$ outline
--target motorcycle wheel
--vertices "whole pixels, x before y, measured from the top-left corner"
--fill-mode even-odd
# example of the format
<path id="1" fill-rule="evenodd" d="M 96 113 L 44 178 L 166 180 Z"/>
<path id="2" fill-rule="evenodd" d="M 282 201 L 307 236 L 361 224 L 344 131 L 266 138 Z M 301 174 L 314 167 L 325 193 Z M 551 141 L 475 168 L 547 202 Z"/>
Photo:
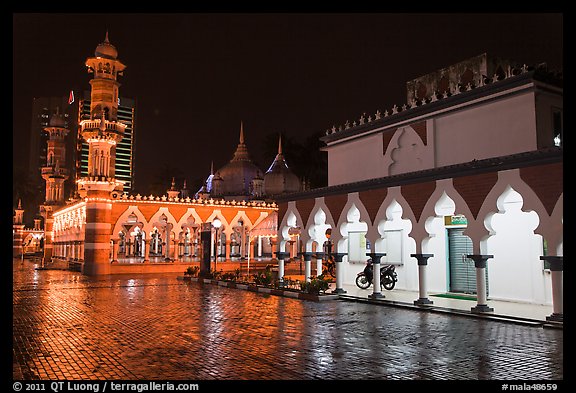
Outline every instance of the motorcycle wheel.
<path id="1" fill-rule="evenodd" d="M 389 274 L 387 274 L 382 277 L 383 279 L 383 287 L 387 290 L 392 290 L 395 286 L 395 281 L 391 275 Z"/>
<path id="2" fill-rule="evenodd" d="M 363 289 L 367 289 L 371 284 L 367 279 L 367 277 L 362 273 L 356 277 L 356 284 L 359 288 Z"/>

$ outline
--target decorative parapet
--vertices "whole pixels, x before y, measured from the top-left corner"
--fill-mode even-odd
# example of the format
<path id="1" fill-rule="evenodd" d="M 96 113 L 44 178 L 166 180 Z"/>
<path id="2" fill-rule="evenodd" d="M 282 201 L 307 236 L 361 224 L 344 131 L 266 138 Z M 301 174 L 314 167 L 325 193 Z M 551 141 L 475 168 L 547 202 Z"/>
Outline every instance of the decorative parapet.
<path id="1" fill-rule="evenodd" d="M 165 195 L 159 196 L 150 195 L 148 196 L 142 196 L 141 194 L 133 195 L 128 195 L 127 193 L 123 193 L 116 198 L 116 201 L 120 202 L 127 201 L 140 201 L 156 203 L 172 203 L 214 206 L 222 206 L 243 207 L 270 208 L 277 209 L 278 205 L 274 202 L 268 203 L 260 201 L 248 201 L 242 200 L 238 201 L 234 200 L 215 199 L 211 198 L 209 199 L 199 198 L 197 199 L 188 197 L 184 198 L 173 197 L 169 197 Z"/>
<path id="2" fill-rule="evenodd" d="M 325 135 L 329 135 L 353 129 L 369 123 L 396 115 L 418 107 L 421 107 L 428 104 L 446 99 L 487 85 L 494 84 L 513 77 L 531 72 L 541 71 L 543 78 L 558 78 L 557 74 L 538 67 L 524 65 L 520 67 L 509 66 L 501 73 L 496 73 L 489 77 L 485 75 L 481 75 L 471 82 L 465 85 L 461 84 L 455 84 L 442 92 L 436 90 L 428 97 L 417 99 L 411 99 L 408 103 L 401 106 L 394 105 L 390 110 L 384 110 L 384 112 L 377 110 L 375 114 L 367 116 L 366 112 L 362 113 L 358 120 L 353 120 L 351 124 L 349 120 L 345 121 L 344 125 L 334 126 L 326 130 Z"/>

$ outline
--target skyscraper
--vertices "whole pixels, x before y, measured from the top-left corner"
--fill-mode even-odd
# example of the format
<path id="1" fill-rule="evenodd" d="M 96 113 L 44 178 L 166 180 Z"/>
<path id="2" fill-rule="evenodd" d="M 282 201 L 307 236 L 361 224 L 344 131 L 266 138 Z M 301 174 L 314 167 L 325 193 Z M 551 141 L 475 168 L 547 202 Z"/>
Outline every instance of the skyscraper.
<path id="1" fill-rule="evenodd" d="M 87 175 L 88 161 L 88 144 L 80 138 L 77 131 L 79 120 L 90 118 L 90 91 L 79 92 L 71 90 L 68 96 L 39 97 L 34 98 L 31 121 L 29 159 L 28 170 L 30 174 L 30 178 L 38 190 L 40 201 L 44 199 L 44 182 L 41 176 L 41 169 L 45 164 L 47 159 L 46 152 L 48 135 L 43 129 L 49 125 L 50 118 L 58 111 L 64 116 L 65 127 L 71 131 L 66 140 L 66 163 L 63 164 L 71 175 L 65 183 L 65 194 L 68 198 L 75 189 L 75 179 Z M 116 158 L 115 165 L 116 177 L 124 182 L 124 191 L 131 191 L 134 185 L 135 121 L 136 104 L 134 99 L 125 97 L 119 97 L 118 120 L 127 125 L 123 139 L 116 148 Z"/>
<path id="2" fill-rule="evenodd" d="M 39 198 L 38 202 L 44 201 L 45 184 L 41 174 L 41 168 L 46 165 L 47 159 L 47 148 L 48 134 L 44 129 L 49 126 L 50 118 L 58 112 L 63 115 L 64 123 L 64 127 L 70 130 L 75 130 L 77 126 L 77 106 L 69 104 L 69 97 L 62 97 L 55 96 L 51 97 L 38 97 L 34 98 L 33 102 L 30 135 L 30 139 L 28 163 L 28 171 L 30 175 L 30 179 L 38 191 Z M 68 135 L 66 141 L 66 163 L 60 163 L 66 168 L 70 174 L 74 174 L 74 160 L 75 142 L 74 137 Z M 73 177 L 65 182 L 65 195 L 69 196 L 70 192 L 74 189 L 74 175 Z"/>
<path id="3" fill-rule="evenodd" d="M 134 146 L 135 138 L 135 100 L 130 98 L 123 97 L 119 97 L 117 116 L 118 121 L 126 125 L 123 137 L 116 147 L 115 172 L 115 177 L 124 182 L 124 191 L 132 191 L 134 183 L 134 156 L 135 150 Z M 77 141 L 77 146 L 76 169 L 77 178 L 87 176 L 88 172 L 88 144 L 76 135 Z M 78 122 L 84 119 L 90 119 L 90 110 L 91 104 L 89 91 L 84 91 L 83 95 L 78 104 Z"/>

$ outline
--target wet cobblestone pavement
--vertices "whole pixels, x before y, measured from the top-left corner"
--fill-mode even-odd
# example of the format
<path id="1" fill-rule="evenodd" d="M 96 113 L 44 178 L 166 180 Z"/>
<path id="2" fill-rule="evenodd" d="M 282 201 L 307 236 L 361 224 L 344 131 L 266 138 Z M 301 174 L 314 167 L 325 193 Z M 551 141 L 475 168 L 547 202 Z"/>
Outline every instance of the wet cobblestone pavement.
<path id="1" fill-rule="evenodd" d="M 65 271 L 36 271 L 32 262 L 15 260 L 13 271 L 13 378 L 26 380 L 89 379 L 140 380 L 294 380 L 331 379 L 474 380 L 478 379 L 523 380 L 563 380 L 563 330 L 542 328 L 344 301 L 312 302 L 205 284 L 182 282 L 173 274 L 162 275 L 118 276 L 96 279 Z"/>

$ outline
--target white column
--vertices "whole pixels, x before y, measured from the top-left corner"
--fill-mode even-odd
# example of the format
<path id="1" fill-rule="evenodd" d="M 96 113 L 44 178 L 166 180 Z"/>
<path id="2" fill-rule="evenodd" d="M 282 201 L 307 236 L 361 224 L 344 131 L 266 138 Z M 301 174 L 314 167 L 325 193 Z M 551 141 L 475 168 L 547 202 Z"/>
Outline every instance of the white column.
<path id="1" fill-rule="evenodd" d="M 427 268 L 427 264 L 428 258 L 433 257 L 433 254 L 411 254 L 412 257 L 416 258 L 418 263 L 419 279 L 419 299 L 415 300 L 414 303 L 416 305 L 430 305 L 434 303 L 427 298 L 427 280 L 426 276 Z"/>
<path id="2" fill-rule="evenodd" d="M 495 310 L 487 305 L 486 288 L 486 262 L 488 258 L 493 258 L 493 255 L 482 255 L 475 254 L 471 255 L 466 256 L 475 262 L 476 273 L 477 305 L 470 310 L 474 313 L 479 313 L 492 312 Z"/>

